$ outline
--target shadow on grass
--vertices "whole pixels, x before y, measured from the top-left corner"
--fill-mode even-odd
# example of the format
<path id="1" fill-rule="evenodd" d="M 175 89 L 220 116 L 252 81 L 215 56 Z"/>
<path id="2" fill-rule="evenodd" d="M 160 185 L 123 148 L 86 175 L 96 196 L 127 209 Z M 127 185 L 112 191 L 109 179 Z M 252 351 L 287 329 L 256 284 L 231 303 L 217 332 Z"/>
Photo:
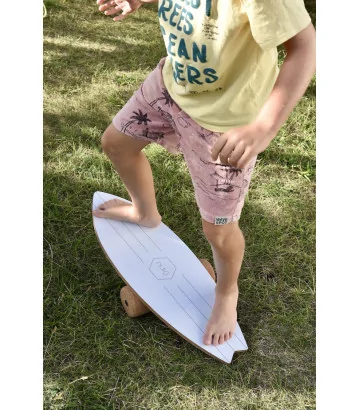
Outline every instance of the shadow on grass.
<path id="1" fill-rule="evenodd" d="M 59 141 L 66 143 L 72 149 L 79 146 L 86 147 L 99 151 L 101 147 L 100 139 L 102 134 L 110 123 L 111 121 L 111 117 L 101 112 L 97 113 L 96 117 L 91 113 L 86 114 L 82 113 L 73 113 L 66 115 L 56 115 L 58 114 L 44 112 L 43 115 L 44 131 L 45 129 L 44 142 L 50 146 L 44 151 L 44 159 L 47 159 L 52 153 L 51 147 L 52 148 L 58 147 Z M 97 135 L 90 135 L 88 130 L 91 128 Z"/>
<path id="2" fill-rule="evenodd" d="M 278 166 L 284 167 L 298 171 L 308 170 L 308 176 L 311 180 L 315 181 L 316 163 L 316 158 L 312 155 L 307 154 L 303 153 L 296 153 L 292 152 L 280 151 L 272 148 L 268 149 L 259 155 L 258 158 L 262 160 L 266 164 L 275 164 Z"/>
<path id="3" fill-rule="evenodd" d="M 44 33 L 45 37 L 44 44 L 45 57 L 44 66 L 44 79 L 46 86 L 59 87 L 64 94 L 72 87 L 90 84 L 94 76 L 101 77 L 102 73 L 125 71 L 148 71 L 156 67 L 157 63 L 166 53 L 157 21 L 152 15 L 157 11 L 151 7 L 141 11 L 120 23 L 116 23 L 88 5 L 82 9 L 80 3 L 72 6 L 74 13 L 71 17 L 67 13 L 66 18 L 62 15 L 69 10 L 62 5 L 54 11 L 54 16 L 44 20 Z"/>
<path id="4" fill-rule="evenodd" d="M 57 44 L 45 41 L 45 45 L 47 52 L 54 53 L 58 56 L 50 58 L 50 62 L 51 69 L 46 68 L 49 63 L 45 63 L 45 68 L 46 84 L 53 86 L 61 86 L 66 83 L 67 88 L 85 83 L 89 83 L 94 75 L 101 76 L 101 66 L 106 72 L 113 71 L 129 71 L 155 68 L 159 61 L 164 55 L 164 51 L 161 44 L 157 44 L 147 47 L 140 45 L 129 44 L 122 40 L 116 40 L 116 49 L 109 51 L 105 51 L 102 49 L 95 50 L 83 48 L 80 46 Z"/>
<path id="5" fill-rule="evenodd" d="M 315 83 L 311 83 L 308 87 L 305 93 L 305 96 L 309 97 L 316 98 L 316 85 Z"/>
<path id="6" fill-rule="evenodd" d="M 305 6 L 312 20 L 312 22 L 316 28 L 316 0 L 304 0 Z"/>
<path id="7" fill-rule="evenodd" d="M 309 336 L 304 337 L 312 325 L 305 317 L 296 330 L 291 323 L 281 323 L 285 315 L 296 315 L 299 306 L 288 300 L 289 295 L 282 294 L 285 279 L 280 269 L 267 270 L 276 256 L 276 250 L 283 248 L 286 229 L 255 204 L 248 203 L 243 213 L 242 226 L 249 241 L 240 284 L 239 321 L 249 346 L 249 351 L 235 355 L 231 366 L 224 365 L 207 356 L 181 338 L 151 314 L 135 320 L 128 318 L 123 311 L 118 296 L 121 281 L 104 255 L 94 234 L 90 209 L 94 190 L 101 190 L 125 196 L 123 188 L 119 189 L 111 179 L 102 181 L 85 179 L 79 169 L 79 175 L 70 175 L 48 171 L 44 173 L 44 186 L 45 282 L 47 290 L 44 301 L 46 346 L 45 365 L 47 374 L 56 374 L 58 385 L 71 396 L 94 408 L 105 400 L 106 392 L 121 378 L 123 387 L 117 391 L 118 397 L 134 393 L 130 386 L 152 383 L 152 390 L 159 386 L 166 391 L 180 384 L 196 390 L 219 388 L 225 389 L 238 384 L 250 389 L 259 388 L 285 389 L 292 392 L 299 390 L 313 389 L 313 358 Z M 209 247 L 200 229 L 201 224 L 193 198 L 175 200 L 183 190 L 166 185 L 167 172 L 173 174 L 173 169 L 166 171 L 161 166 L 168 157 L 163 151 L 151 158 L 154 171 L 160 212 L 167 214 L 164 219 L 198 256 L 211 259 Z M 85 388 L 83 383 L 68 384 L 80 374 L 91 374 L 96 379 Z M 93 391 L 103 391 L 104 397 L 90 400 Z M 191 182 L 179 175 L 184 181 L 184 189 L 191 191 Z M 291 351 L 291 360 L 281 353 Z M 112 401 L 118 400 L 115 393 Z"/>
<path id="8" fill-rule="evenodd" d="M 45 138 L 45 157 L 50 159 L 44 171 L 44 319 L 45 349 L 44 358 L 46 393 L 52 405 L 63 396 L 67 408 L 105 409 L 116 408 L 138 408 L 126 404 L 134 397 L 141 400 L 154 394 L 169 394 L 180 385 L 197 392 L 209 389 L 210 395 L 229 391 L 235 385 L 251 390 L 270 389 L 276 392 L 314 391 L 314 336 L 313 299 L 308 289 L 312 285 L 310 272 L 313 262 L 310 255 L 307 230 L 295 224 L 296 217 L 301 218 L 300 210 L 312 207 L 303 196 L 289 218 L 277 219 L 258 203 L 248 201 L 240 221 L 248 244 L 240 281 L 239 320 L 250 350 L 237 355 L 230 366 L 221 364 L 186 342 L 151 314 L 135 320 L 128 318 L 122 308 L 118 294 L 121 282 L 103 253 L 93 231 L 91 211 L 93 191 L 100 190 L 128 197 L 108 162 L 100 158 L 100 136 L 117 108 L 109 96 L 109 108 L 95 114 L 83 107 L 81 111 L 58 114 L 44 112 Z M 109 70 L 136 70 L 140 67 L 155 67 L 162 55 L 161 42 L 145 47 L 121 40 L 121 30 L 129 26 L 134 31 L 137 24 L 149 25 L 149 29 L 139 33 L 143 42 L 156 26 L 146 13 L 140 14 L 127 26 L 111 27 L 105 30 L 87 25 L 85 20 L 51 18 L 51 14 L 65 9 L 50 10 L 50 18 L 45 24 L 45 31 L 50 38 L 65 34 L 117 48 L 115 52 L 82 48 L 70 44 L 46 43 L 46 49 L 53 53 L 45 73 L 47 84 L 65 89 L 64 94 L 74 85 L 89 83 L 102 64 Z M 211 260 L 211 251 L 201 230 L 201 222 L 195 202 L 191 180 L 179 157 L 171 157 L 164 151 L 150 151 L 149 156 L 153 170 L 159 209 L 166 223 L 184 240 L 197 256 Z M 288 166 L 303 159 L 268 151 L 266 160 Z M 74 146 L 89 149 L 89 157 L 80 165 L 72 158 Z M 86 17 L 95 23 L 101 21 L 96 10 Z M 120 97 L 126 100 L 133 91 L 129 89 Z M 57 165 L 56 160 L 63 161 L 62 167 Z"/>

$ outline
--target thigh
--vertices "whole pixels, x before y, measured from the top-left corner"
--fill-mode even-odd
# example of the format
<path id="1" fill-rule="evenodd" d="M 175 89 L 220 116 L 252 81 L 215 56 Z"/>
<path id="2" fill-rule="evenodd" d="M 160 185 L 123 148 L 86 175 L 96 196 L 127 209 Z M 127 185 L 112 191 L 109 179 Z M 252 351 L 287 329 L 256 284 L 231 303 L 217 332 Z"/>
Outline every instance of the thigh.
<path id="1" fill-rule="evenodd" d="M 177 152 L 179 144 L 179 135 L 174 124 L 173 117 L 180 109 L 171 98 L 166 89 L 162 77 L 162 71 L 163 61 L 161 61 L 154 71 L 152 71 L 139 88 L 133 95 L 126 104 L 116 115 L 113 120 L 113 124 L 118 131 L 133 138 L 145 141 L 158 143 L 167 149 L 172 152 Z"/>
<path id="2" fill-rule="evenodd" d="M 257 157 L 252 158 L 248 165 L 243 169 L 238 169 L 228 165 L 224 165 L 217 161 L 213 161 L 211 157 L 211 151 L 212 147 L 222 133 L 209 131 L 200 126 L 184 113 L 181 113 L 178 120 L 178 127 L 181 132 L 181 147 L 184 157 L 189 169 L 194 186 L 196 199 L 202 218 L 211 223 L 222 225 L 235 221 L 239 219 L 246 195 L 249 187 L 250 181 Z M 186 126 L 182 128 L 182 124 Z"/>

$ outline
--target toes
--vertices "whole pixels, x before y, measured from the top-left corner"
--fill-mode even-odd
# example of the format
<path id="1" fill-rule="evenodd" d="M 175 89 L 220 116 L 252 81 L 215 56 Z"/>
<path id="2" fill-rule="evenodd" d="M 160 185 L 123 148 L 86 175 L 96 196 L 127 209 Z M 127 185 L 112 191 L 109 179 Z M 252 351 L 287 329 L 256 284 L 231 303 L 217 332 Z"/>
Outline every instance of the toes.
<path id="1" fill-rule="evenodd" d="M 117 206 L 122 202 L 117 199 L 113 199 L 108 201 L 107 201 L 101 204 L 98 208 L 98 209 L 103 210 L 105 210 L 112 207 Z"/>
<path id="2" fill-rule="evenodd" d="M 123 205 L 128 206 L 128 204 L 125 204 L 121 201 L 117 199 L 114 199 L 107 201 L 99 205 L 97 209 L 93 211 L 93 215 L 100 218 L 109 218 L 118 219 L 122 220 L 127 218 L 124 212 L 125 208 L 124 209 Z"/>
<path id="3" fill-rule="evenodd" d="M 208 336 L 204 337 L 204 344 L 206 345 L 210 345 L 212 342 L 212 338 L 211 336 Z"/>
<path id="4" fill-rule="evenodd" d="M 107 201 L 103 203 L 98 206 L 98 210 L 104 211 L 111 201 Z"/>
<path id="5" fill-rule="evenodd" d="M 93 211 L 93 215 L 96 217 L 100 217 L 98 218 L 104 217 L 103 212 L 103 210 L 98 209 Z"/>
<path id="6" fill-rule="evenodd" d="M 107 207 L 111 207 L 117 204 L 117 200 L 116 199 L 112 199 L 112 200 L 107 201 L 101 205 L 99 206 L 102 207 L 104 208 L 102 209 L 106 209 Z"/>
<path id="7" fill-rule="evenodd" d="M 219 335 L 217 332 L 213 337 L 213 345 L 216 346 L 219 344 Z"/>
<path id="8" fill-rule="evenodd" d="M 218 341 L 219 345 L 220 345 L 224 343 L 224 334 L 221 334 L 219 337 L 219 343 Z"/>
<path id="9" fill-rule="evenodd" d="M 212 342 L 212 332 L 208 331 L 206 331 L 204 337 L 203 336 L 203 341 L 205 345 L 210 345 Z"/>

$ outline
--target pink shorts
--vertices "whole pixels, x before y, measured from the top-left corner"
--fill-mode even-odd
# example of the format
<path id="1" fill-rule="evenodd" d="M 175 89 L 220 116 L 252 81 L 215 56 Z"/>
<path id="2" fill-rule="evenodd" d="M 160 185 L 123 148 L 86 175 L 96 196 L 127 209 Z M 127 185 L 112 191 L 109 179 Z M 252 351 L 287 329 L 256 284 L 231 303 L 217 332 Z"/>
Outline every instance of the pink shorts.
<path id="1" fill-rule="evenodd" d="M 113 120 L 114 126 L 121 132 L 132 137 L 160 144 L 172 153 L 182 153 L 187 164 L 194 186 L 196 199 L 202 218 L 211 223 L 222 225 L 239 219 L 249 185 L 256 158 L 252 159 L 246 168 L 240 170 L 228 165 L 224 165 L 217 161 L 213 161 L 211 157 L 211 148 L 222 133 L 206 130 L 190 118 L 172 99 L 168 93 L 162 78 L 162 68 L 166 59 L 162 59 L 127 103 L 117 114 Z"/>

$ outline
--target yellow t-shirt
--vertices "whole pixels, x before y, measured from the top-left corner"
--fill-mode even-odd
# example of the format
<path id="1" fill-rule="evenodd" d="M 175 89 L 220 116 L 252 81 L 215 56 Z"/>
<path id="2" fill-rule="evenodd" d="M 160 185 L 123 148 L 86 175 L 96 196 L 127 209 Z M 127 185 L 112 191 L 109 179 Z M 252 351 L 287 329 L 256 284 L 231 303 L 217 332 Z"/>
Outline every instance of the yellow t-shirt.
<path id="1" fill-rule="evenodd" d="M 278 61 L 277 46 L 291 38 L 307 26 L 311 20 L 305 8 L 303 0 L 159 0 L 158 14 L 161 29 L 167 50 L 167 56 L 163 70 L 163 79 L 170 95 L 180 107 L 184 111 L 203 127 L 213 131 L 224 132 L 231 128 L 247 124 L 253 121 L 269 96 L 278 75 Z"/>

